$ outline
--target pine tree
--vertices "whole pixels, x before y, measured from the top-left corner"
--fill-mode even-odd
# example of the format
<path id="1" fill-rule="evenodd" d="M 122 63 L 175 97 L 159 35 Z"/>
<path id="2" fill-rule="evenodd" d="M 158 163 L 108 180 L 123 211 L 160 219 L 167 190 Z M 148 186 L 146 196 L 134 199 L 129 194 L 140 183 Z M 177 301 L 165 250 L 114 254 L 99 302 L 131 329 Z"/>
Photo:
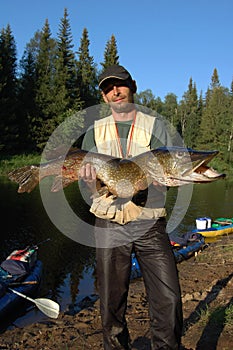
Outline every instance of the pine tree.
<path id="1" fill-rule="evenodd" d="M 183 141 L 180 135 L 180 122 L 178 116 L 178 106 L 177 97 L 174 93 L 170 93 L 165 96 L 163 107 L 162 115 L 166 118 L 169 128 L 172 139 L 173 144 L 179 146 L 183 146 Z"/>
<path id="2" fill-rule="evenodd" d="M 10 152 L 18 148 L 19 144 L 19 130 L 20 126 L 17 117 L 17 80 L 16 71 L 17 65 L 16 50 L 16 46 L 14 37 L 13 37 L 10 25 L 7 25 L 7 27 L 2 29 L 0 35 L 0 108 L 0 122 L 1 136 L 0 149 L 3 149 L 3 152 Z"/>
<path id="3" fill-rule="evenodd" d="M 233 159 L 233 82 L 232 80 L 231 87 L 231 88 L 229 96 L 230 101 L 229 112 L 229 123 L 230 121 L 229 135 L 227 145 L 227 160 L 230 165 Z"/>
<path id="4" fill-rule="evenodd" d="M 204 107 L 204 103 L 202 95 L 202 91 L 201 91 L 199 96 L 198 103 L 198 114 L 200 118 L 201 118 L 201 117 L 203 113 L 203 112 L 205 105 Z"/>
<path id="5" fill-rule="evenodd" d="M 97 90 L 97 78 L 96 67 L 94 63 L 94 58 L 90 55 L 89 48 L 90 43 L 87 29 L 84 28 L 79 48 L 78 53 L 79 58 L 77 63 L 78 81 L 80 92 L 81 100 L 84 101 L 84 108 L 92 106 L 98 103 L 100 98 L 99 94 Z"/>
<path id="6" fill-rule="evenodd" d="M 186 146 L 195 148 L 197 143 L 197 138 L 199 133 L 200 117 L 198 113 L 198 99 L 196 86 L 191 77 L 189 81 L 188 90 L 184 94 L 182 99 L 178 110 L 180 121 L 182 137 Z"/>
<path id="7" fill-rule="evenodd" d="M 170 93 L 165 96 L 163 110 L 163 114 L 171 124 L 173 127 L 177 128 L 178 124 L 177 109 L 178 108 L 177 97 L 175 94 L 171 93 Z"/>
<path id="8" fill-rule="evenodd" d="M 39 149 L 43 148 L 54 128 L 54 122 L 53 118 L 57 115 L 57 111 L 59 110 L 59 105 L 58 107 L 56 101 L 57 96 L 54 87 L 54 71 L 56 55 L 56 42 L 51 36 L 49 24 L 46 18 L 45 24 L 42 30 L 41 35 L 38 54 L 36 65 L 36 75 L 37 79 L 36 96 L 36 102 L 38 114 L 33 127 L 33 132 L 36 144 Z"/>
<path id="9" fill-rule="evenodd" d="M 64 15 L 60 23 L 58 36 L 57 43 L 57 58 L 55 76 L 55 85 L 57 90 L 57 94 L 63 94 L 63 96 L 60 96 L 60 101 L 63 101 L 64 107 L 61 106 L 61 112 L 63 112 L 69 108 L 73 108 L 74 104 L 79 100 L 79 92 L 76 83 L 77 80 L 75 55 L 73 51 L 73 46 L 72 42 L 73 40 L 68 15 L 67 9 L 65 7 L 64 11 Z"/>
<path id="10" fill-rule="evenodd" d="M 220 83 L 218 73 L 216 68 L 214 68 L 213 74 L 211 78 L 211 90 L 215 90 L 213 89 L 220 87 Z"/>
<path id="11" fill-rule="evenodd" d="M 210 149 L 217 148 L 221 152 L 220 157 L 225 158 L 227 151 L 227 143 L 230 138 L 230 135 L 232 123 L 232 117 L 229 112 L 230 108 L 230 101 L 229 92 L 227 88 L 222 87 L 219 81 L 218 74 L 215 68 L 211 80 L 211 86 L 208 90 L 208 102 L 202 116 L 200 132 L 199 145 L 206 148 Z"/>
<path id="12" fill-rule="evenodd" d="M 19 104 L 20 106 L 19 111 L 21 119 L 21 144 L 23 149 L 29 151 L 36 151 L 36 145 L 34 142 L 32 126 L 37 116 L 37 108 L 35 99 L 36 97 L 36 49 L 33 42 L 27 45 L 22 58 L 20 61 L 19 89 Z"/>
<path id="13" fill-rule="evenodd" d="M 47 122 L 49 133 L 53 135 L 50 139 L 50 144 L 46 147 L 57 148 L 62 144 L 71 145 L 79 136 L 83 127 L 83 115 L 77 112 L 81 110 L 83 104 L 80 99 L 80 93 L 77 84 L 76 62 L 73 50 L 72 37 L 67 9 L 65 7 L 64 11 L 64 15 L 60 23 L 58 37 L 56 44 L 56 57 L 54 61 L 54 66 L 52 78 L 52 84 L 54 97 L 51 106 L 53 111 L 53 115 Z"/>
<path id="14" fill-rule="evenodd" d="M 119 64 L 119 58 L 118 54 L 117 43 L 114 35 L 112 33 L 111 39 L 107 41 L 104 54 L 104 62 L 101 63 L 103 70 L 107 68 L 108 66 L 116 64 Z"/>

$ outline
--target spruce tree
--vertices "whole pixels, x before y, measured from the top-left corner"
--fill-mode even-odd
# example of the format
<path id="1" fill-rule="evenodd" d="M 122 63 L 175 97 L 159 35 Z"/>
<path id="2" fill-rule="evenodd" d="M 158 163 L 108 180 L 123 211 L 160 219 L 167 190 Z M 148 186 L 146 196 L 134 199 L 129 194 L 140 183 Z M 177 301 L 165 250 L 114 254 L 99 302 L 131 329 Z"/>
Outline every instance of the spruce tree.
<path id="1" fill-rule="evenodd" d="M 77 80 L 75 55 L 73 51 L 73 40 L 68 15 L 67 9 L 65 7 L 64 11 L 64 15 L 60 22 L 58 35 L 57 42 L 57 56 L 55 76 L 55 85 L 57 92 L 57 94 L 61 93 L 60 101 L 63 101 L 63 106 L 64 107 L 60 106 L 61 110 L 60 111 L 62 114 L 66 109 L 71 108 L 78 102 L 80 102 L 78 89 L 76 85 Z"/>
<path id="2" fill-rule="evenodd" d="M 177 128 L 178 124 L 177 109 L 178 108 L 177 97 L 175 94 L 171 93 L 170 93 L 165 96 L 163 110 L 163 114 L 171 124 L 173 127 Z"/>
<path id="3" fill-rule="evenodd" d="M 220 87 L 220 83 L 218 73 L 216 68 L 215 67 L 211 78 L 211 87 L 212 91 L 216 88 Z"/>
<path id="4" fill-rule="evenodd" d="M 196 86 L 191 77 L 189 81 L 188 90 L 184 94 L 178 109 L 179 119 L 180 117 L 181 132 L 185 145 L 189 147 L 195 148 L 197 143 L 197 138 L 199 133 L 200 117 L 198 113 L 198 99 Z"/>
<path id="5" fill-rule="evenodd" d="M 104 53 L 104 62 L 101 63 L 102 67 L 103 70 L 107 68 L 108 66 L 116 64 L 119 64 L 119 59 L 117 45 L 116 39 L 114 35 L 112 33 L 111 39 L 107 41 Z"/>
<path id="6" fill-rule="evenodd" d="M 24 150 L 31 151 L 35 151 L 37 147 L 34 141 L 33 132 L 33 126 L 37 117 L 36 93 L 36 52 L 37 49 L 32 42 L 27 45 L 22 58 L 20 61 L 19 89 L 19 111 L 21 119 L 21 144 Z"/>
<path id="7" fill-rule="evenodd" d="M 230 121 L 229 135 L 227 143 L 227 155 L 226 159 L 230 165 L 233 159 L 233 82 L 232 80 L 231 87 L 229 97 L 230 101 L 229 112 L 229 123 Z"/>
<path id="8" fill-rule="evenodd" d="M 78 60 L 77 64 L 78 82 L 80 91 L 81 101 L 84 101 L 84 108 L 92 106 L 98 103 L 100 98 L 99 94 L 97 90 L 97 78 L 96 67 L 94 63 L 94 58 L 90 54 L 89 49 L 90 43 L 87 29 L 84 28 L 78 52 Z"/>
<path id="9" fill-rule="evenodd" d="M 108 67 L 115 64 L 119 64 L 119 58 L 118 54 L 117 43 L 114 35 L 112 34 L 111 38 L 107 42 L 105 47 L 104 56 L 104 62 L 101 63 L 102 68 L 100 70 L 99 74 Z M 101 117 L 104 117 L 110 114 L 110 109 L 108 105 L 106 104 L 104 104 L 101 109 L 100 114 Z"/>
<path id="10" fill-rule="evenodd" d="M 37 79 L 36 94 L 36 102 L 38 114 L 34 124 L 33 131 L 36 144 L 39 149 L 42 149 L 45 145 L 54 128 L 54 122 L 53 118 L 57 115 L 59 108 L 56 103 L 56 98 L 57 98 L 54 87 L 54 70 L 56 54 L 56 42 L 51 36 L 50 28 L 47 18 L 45 24 L 42 30 L 39 47 L 39 50 L 36 65 L 36 75 Z"/>
<path id="11" fill-rule="evenodd" d="M 165 96 L 165 97 L 163 105 L 163 109 L 162 114 L 166 119 L 169 125 L 169 129 L 172 137 L 172 141 L 174 145 L 183 146 L 183 141 L 181 137 L 180 136 L 180 124 L 178 116 L 178 106 L 177 97 L 174 93 L 170 93 Z"/>
<path id="12" fill-rule="evenodd" d="M 17 92 L 17 80 L 16 71 L 17 67 L 16 48 L 15 40 L 12 33 L 10 25 L 7 25 L 6 28 L 3 28 L 0 33 L 0 108 L 0 124 L 1 134 L 0 149 L 5 153 L 13 151 L 19 147 L 19 140 L 20 126 L 17 114 L 18 109 Z"/>
<path id="13" fill-rule="evenodd" d="M 208 91 L 208 102 L 202 116 L 200 132 L 199 145 L 206 148 L 211 149 L 217 148 L 220 152 L 220 156 L 222 159 L 226 157 L 228 141 L 230 137 L 232 117 L 229 112 L 230 108 L 230 101 L 229 92 L 227 88 L 222 87 L 219 81 L 218 74 L 217 70 L 215 68 L 211 80 L 211 85 Z"/>

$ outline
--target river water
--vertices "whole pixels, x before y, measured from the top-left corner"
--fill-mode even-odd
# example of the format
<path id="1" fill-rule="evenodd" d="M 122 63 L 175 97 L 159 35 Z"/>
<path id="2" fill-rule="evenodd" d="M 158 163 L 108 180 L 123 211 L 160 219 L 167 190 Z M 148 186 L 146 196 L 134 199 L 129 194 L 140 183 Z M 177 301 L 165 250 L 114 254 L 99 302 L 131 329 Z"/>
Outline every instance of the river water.
<path id="1" fill-rule="evenodd" d="M 95 276 L 94 272 L 95 260 L 95 249 L 91 246 L 80 244 L 61 232 L 52 222 L 44 207 L 38 185 L 30 194 L 17 194 L 17 185 L 11 182 L 5 177 L 0 177 L 0 196 L 1 230 L 0 241 L 1 245 L 0 262 L 14 249 L 21 249 L 29 245 L 37 244 L 50 237 L 49 241 L 39 246 L 38 255 L 43 264 L 43 276 L 39 296 L 48 297 L 60 303 L 62 311 L 68 310 L 70 305 L 77 303 L 86 296 L 95 293 Z M 184 192 L 177 203 L 178 188 L 172 188 L 168 191 L 166 204 L 168 212 L 168 219 L 171 218 L 168 225 L 168 231 L 171 236 L 176 234 L 181 235 L 195 227 L 195 218 L 207 216 L 213 220 L 218 217 L 233 218 L 233 178 L 229 178 L 212 183 L 196 185 L 188 193 Z M 74 183 L 66 189 L 66 195 L 73 210 L 87 222 L 91 221 L 92 217 L 88 214 L 88 208 L 80 195 L 78 184 Z M 38 322 L 47 318 L 34 308 L 16 320 L 14 324 L 21 327 L 29 323 Z M 54 203 L 55 210 L 59 210 L 59 203 Z M 178 224 L 174 224 L 174 220 L 179 217 Z"/>

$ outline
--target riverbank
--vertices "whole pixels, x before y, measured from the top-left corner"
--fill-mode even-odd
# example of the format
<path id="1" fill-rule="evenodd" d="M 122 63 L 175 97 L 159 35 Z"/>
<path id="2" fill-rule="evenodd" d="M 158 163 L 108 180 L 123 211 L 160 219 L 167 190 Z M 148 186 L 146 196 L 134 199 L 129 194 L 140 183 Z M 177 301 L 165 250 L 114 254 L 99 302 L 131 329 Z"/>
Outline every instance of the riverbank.
<path id="1" fill-rule="evenodd" d="M 40 163 L 41 159 L 41 155 L 37 154 L 22 154 L 20 155 L 19 155 L 0 156 L 0 176 L 7 176 L 8 173 L 14 169 L 16 169 L 27 165 L 38 164 Z"/>
<path id="2" fill-rule="evenodd" d="M 178 264 L 182 296 L 184 316 L 184 332 L 182 343 L 187 349 L 210 350 L 232 350 L 233 346 L 233 251 L 233 235 L 229 235 L 211 244 L 195 257 Z M 18 328 L 8 331 L 1 335 L 0 350 L 6 349 L 15 350 L 35 349 L 52 350 L 56 349 L 61 350 L 102 350 L 102 335 L 98 295 L 97 300 L 93 302 L 94 298 L 86 298 L 83 302 L 83 309 L 76 314 L 75 307 L 61 314 L 57 320 L 50 319 L 46 322 L 27 326 L 22 329 Z M 142 279 L 138 279 L 131 282 L 129 294 L 129 300 L 127 312 L 127 320 L 134 350 L 149 350 L 149 319 L 147 309 L 147 300 Z"/>

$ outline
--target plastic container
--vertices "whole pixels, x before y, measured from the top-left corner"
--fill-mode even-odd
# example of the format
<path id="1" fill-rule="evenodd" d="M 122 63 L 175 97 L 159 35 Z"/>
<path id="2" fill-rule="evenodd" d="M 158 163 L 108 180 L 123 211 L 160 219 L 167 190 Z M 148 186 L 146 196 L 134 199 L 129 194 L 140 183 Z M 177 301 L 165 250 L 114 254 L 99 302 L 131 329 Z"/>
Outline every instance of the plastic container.
<path id="1" fill-rule="evenodd" d="M 199 230 L 203 230 L 207 228 L 207 221 L 205 217 L 201 218 L 197 218 L 196 221 L 196 228 Z"/>
<path id="2" fill-rule="evenodd" d="M 207 222 L 207 228 L 211 228 L 212 221 L 210 217 L 205 217 L 205 218 Z"/>

